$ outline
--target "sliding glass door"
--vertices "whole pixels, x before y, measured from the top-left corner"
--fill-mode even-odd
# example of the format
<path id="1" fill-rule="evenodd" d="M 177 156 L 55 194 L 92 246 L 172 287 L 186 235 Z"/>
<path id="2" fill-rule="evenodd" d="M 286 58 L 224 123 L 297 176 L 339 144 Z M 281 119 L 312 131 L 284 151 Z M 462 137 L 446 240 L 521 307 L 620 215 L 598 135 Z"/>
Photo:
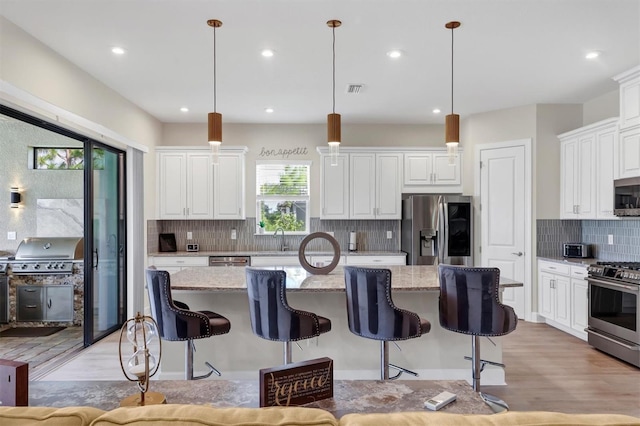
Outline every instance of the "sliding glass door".
<path id="1" fill-rule="evenodd" d="M 85 247 L 91 255 L 90 265 L 85 265 L 85 346 L 90 344 L 118 329 L 124 321 L 126 288 L 125 283 L 126 260 L 125 246 L 125 212 L 125 153 L 110 147 L 93 142 L 87 142 L 85 146 L 85 161 L 92 166 L 85 171 L 85 190 L 86 198 L 91 200 L 90 206 L 87 210 Z"/>

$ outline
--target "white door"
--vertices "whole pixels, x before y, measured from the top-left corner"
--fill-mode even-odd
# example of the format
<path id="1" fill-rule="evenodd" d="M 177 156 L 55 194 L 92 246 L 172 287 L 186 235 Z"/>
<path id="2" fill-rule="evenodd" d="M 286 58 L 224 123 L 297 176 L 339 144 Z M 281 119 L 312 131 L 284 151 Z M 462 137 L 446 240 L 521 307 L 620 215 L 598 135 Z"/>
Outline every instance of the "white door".
<path id="1" fill-rule="evenodd" d="M 481 258 L 482 266 L 499 267 L 502 276 L 525 283 L 525 196 L 526 192 L 525 179 L 525 145 L 481 149 L 480 154 L 481 165 L 480 176 L 481 232 Z M 519 318 L 525 319 L 525 288 L 506 288 L 503 294 L 503 303 L 513 307 Z"/>

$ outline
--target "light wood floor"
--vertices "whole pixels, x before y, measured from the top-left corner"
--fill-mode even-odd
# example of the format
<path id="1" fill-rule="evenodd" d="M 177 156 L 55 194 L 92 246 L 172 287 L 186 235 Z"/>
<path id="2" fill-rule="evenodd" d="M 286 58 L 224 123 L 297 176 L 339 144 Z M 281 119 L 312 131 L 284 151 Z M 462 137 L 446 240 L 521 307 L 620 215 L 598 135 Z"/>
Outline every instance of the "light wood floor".
<path id="1" fill-rule="evenodd" d="M 482 390 L 504 399 L 513 411 L 552 411 L 572 413 L 615 413 L 632 415 L 640 417 L 640 369 L 625 363 L 596 350 L 583 341 L 544 324 L 535 324 L 520 321 L 515 332 L 501 338 L 504 350 L 504 361 L 507 366 L 506 371 L 507 386 L 483 386 Z M 118 380 L 123 378 L 118 359 L 118 332 L 81 352 L 71 361 L 44 376 L 40 380 Z M 481 345 L 491 344 L 486 339 L 482 339 Z"/>

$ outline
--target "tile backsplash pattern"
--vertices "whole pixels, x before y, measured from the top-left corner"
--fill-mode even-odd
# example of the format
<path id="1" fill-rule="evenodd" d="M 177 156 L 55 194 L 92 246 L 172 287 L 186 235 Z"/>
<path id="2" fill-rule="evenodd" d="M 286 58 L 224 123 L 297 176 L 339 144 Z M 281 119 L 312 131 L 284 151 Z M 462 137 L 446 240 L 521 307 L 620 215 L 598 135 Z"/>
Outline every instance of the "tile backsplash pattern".
<path id="1" fill-rule="evenodd" d="M 563 248 L 562 244 L 566 242 L 581 242 L 581 235 L 582 229 L 580 220 L 537 220 L 537 256 L 546 257 L 558 257 L 563 255 Z"/>
<path id="2" fill-rule="evenodd" d="M 263 235 L 256 235 L 256 218 L 248 218 L 244 220 L 148 220 L 147 225 L 147 249 L 149 253 L 158 251 L 158 234 L 163 233 L 174 233 L 176 237 L 176 243 L 179 251 L 185 250 L 187 242 L 199 244 L 200 251 L 276 251 L 280 249 L 281 236 L 274 238 L 273 233 L 269 231 Z M 349 234 L 352 230 L 357 232 L 357 251 L 383 251 L 394 252 L 400 250 L 400 220 L 321 220 L 317 218 L 311 218 L 310 225 L 310 232 L 334 232 L 334 236 L 339 243 L 342 252 L 348 252 Z M 297 251 L 305 235 L 286 235 L 284 241 L 289 250 Z M 308 251 L 328 251 L 332 248 L 326 240 L 318 239 L 307 246 Z M 236 239 L 232 241 L 231 236 L 232 229 L 236 230 Z M 193 240 L 187 241 L 187 232 L 192 232 Z M 392 231 L 392 238 L 387 240 L 387 231 Z"/>
<path id="3" fill-rule="evenodd" d="M 636 219 L 618 220 L 537 220 L 537 256 L 552 257 L 562 256 L 562 242 L 582 242 L 591 245 L 593 257 L 603 261 L 640 261 L 640 220 Z M 608 235 L 613 235 L 614 244 L 608 245 Z"/>

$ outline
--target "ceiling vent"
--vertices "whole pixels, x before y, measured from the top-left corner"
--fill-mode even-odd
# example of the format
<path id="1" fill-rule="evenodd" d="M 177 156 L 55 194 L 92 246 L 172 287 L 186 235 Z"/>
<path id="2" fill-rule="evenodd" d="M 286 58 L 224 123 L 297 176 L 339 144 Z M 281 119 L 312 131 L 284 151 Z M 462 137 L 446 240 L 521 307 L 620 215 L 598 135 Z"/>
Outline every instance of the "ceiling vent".
<path id="1" fill-rule="evenodd" d="M 359 94 L 363 89 L 364 85 L 362 84 L 348 84 L 346 89 L 346 93 L 349 94 Z"/>

